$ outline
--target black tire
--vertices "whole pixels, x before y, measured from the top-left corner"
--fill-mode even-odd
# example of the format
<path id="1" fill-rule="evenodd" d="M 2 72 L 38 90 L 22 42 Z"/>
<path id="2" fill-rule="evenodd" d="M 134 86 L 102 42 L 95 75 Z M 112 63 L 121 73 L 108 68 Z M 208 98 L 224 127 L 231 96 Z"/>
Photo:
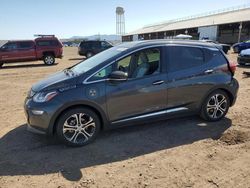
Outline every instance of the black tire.
<path id="1" fill-rule="evenodd" d="M 55 62 L 55 58 L 53 54 L 45 54 L 43 58 L 44 64 L 49 65 L 53 65 Z"/>
<path id="2" fill-rule="evenodd" d="M 0 67 L 1 69 L 4 63 L 0 63 Z"/>
<path id="3" fill-rule="evenodd" d="M 226 92 L 225 92 L 221 90 L 216 90 L 207 96 L 207 97 L 204 101 L 201 108 L 201 112 L 200 114 L 201 118 L 202 118 L 207 121 L 218 121 L 225 117 L 225 116 L 227 113 L 230 106 L 230 100 Z M 216 97 L 218 102 L 216 103 Z M 224 102 L 222 102 L 223 100 L 224 98 Z M 221 104 L 221 105 L 218 104 L 222 103 Z M 213 98 L 214 96 L 215 98 Z"/>
<path id="4" fill-rule="evenodd" d="M 97 114 L 91 110 L 87 108 L 76 108 L 69 110 L 64 113 L 60 116 L 58 121 L 56 125 L 56 132 L 59 139 L 61 141 L 65 144 L 71 146 L 83 146 L 88 144 L 95 140 L 95 139 L 100 131 L 101 126 L 100 121 L 100 120 Z M 80 116 L 82 121 L 87 121 L 86 125 L 77 123 L 78 121 L 79 123 Z M 77 122 L 76 118 L 78 118 Z"/>
<path id="5" fill-rule="evenodd" d="M 94 54 L 91 52 L 87 52 L 86 57 L 87 58 L 89 58 L 93 56 Z"/>

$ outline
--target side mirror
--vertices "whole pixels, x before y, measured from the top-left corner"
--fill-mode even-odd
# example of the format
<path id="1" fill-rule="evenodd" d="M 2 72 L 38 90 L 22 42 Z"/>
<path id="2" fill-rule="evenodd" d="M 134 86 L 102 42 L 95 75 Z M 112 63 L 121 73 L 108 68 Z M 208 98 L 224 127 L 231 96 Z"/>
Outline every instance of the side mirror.
<path id="1" fill-rule="evenodd" d="M 128 78 L 128 74 L 122 71 L 116 71 L 112 72 L 108 77 L 108 80 L 111 81 L 126 81 Z"/>

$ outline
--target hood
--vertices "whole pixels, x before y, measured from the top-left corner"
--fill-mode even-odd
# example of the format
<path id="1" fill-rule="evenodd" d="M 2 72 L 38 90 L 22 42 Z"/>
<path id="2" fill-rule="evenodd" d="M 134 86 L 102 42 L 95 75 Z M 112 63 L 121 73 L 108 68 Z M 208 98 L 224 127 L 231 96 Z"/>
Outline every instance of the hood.
<path id="1" fill-rule="evenodd" d="M 242 50 L 240 54 L 240 55 L 245 56 L 249 56 L 250 54 L 250 49 L 245 49 L 247 50 Z"/>
<path id="2" fill-rule="evenodd" d="M 76 85 L 78 76 L 73 76 L 69 74 L 67 74 L 63 71 L 59 72 L 58 72 L 38 82 L 32 86 L 32 90 L 35 92 L 39 92 L 43 90 L 48 90 L 57 89 L 70 86 L 71 85 Z"/>

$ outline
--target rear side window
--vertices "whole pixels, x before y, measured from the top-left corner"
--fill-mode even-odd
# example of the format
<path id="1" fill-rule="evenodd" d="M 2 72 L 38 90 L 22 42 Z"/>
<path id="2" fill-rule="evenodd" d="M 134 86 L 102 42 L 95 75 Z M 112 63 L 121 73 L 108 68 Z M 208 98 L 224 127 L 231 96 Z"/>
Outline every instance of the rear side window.
<path id="1" fill-rule="evenodd" d="M 19 48 L 24 49 L 32 48 L 33 47 L 33 43 L 31 42 L 20 42 L 19 44 Z"/>
<path id="2" fill-rule="evenodd" d="M 169 63 L 169 68 L 168 66 L 169 71 L 173 72 L 194 67 L 203 65 L 204 61 L 204 56 L 203 52 L 200 48 L 192 47 L 178 46 L 168 47 Z"/>
<path id="3" fill-rule="evenodd" d="M 37 41 L 37 45 L 40 46 L 57 46 L 58 45 L 58 41 L 54 40 L 46 40 L 42 41 Z"/>
<path id="4" fill-rule="evenodd" d="M 89 42 L 81 42 L 80 47 L 89 48 Z"/>

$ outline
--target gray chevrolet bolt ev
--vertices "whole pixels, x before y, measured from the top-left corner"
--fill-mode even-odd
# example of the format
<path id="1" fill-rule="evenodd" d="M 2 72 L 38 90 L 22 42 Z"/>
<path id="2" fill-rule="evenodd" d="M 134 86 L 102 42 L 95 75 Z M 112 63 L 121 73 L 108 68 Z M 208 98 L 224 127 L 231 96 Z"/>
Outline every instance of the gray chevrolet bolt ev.
<path id="1" fill-rule="evenodd" d="M 145 121 L 165 119 L 178 116 L 199 114 L 204 119 L 208 121 L 217 121 L 224 117 L 228 111 L 229 107 L 235 103 L 239 86 L 234 76 L 235 67 L 230 64 L 222 51 L 212 44 L 194 41 L 162 40 L 152 40 L 126 43 L 113 47 L 71 67 L 57 73 L 33 85 L 25 101 L 25 112 L 27 117 L 28 129 L 34 132 L 51 135 L 56 134 L 61 141 L 69 145 L 76 146 L 85 145 L 93 141 L 101 130 L 139 123 Z"/>

